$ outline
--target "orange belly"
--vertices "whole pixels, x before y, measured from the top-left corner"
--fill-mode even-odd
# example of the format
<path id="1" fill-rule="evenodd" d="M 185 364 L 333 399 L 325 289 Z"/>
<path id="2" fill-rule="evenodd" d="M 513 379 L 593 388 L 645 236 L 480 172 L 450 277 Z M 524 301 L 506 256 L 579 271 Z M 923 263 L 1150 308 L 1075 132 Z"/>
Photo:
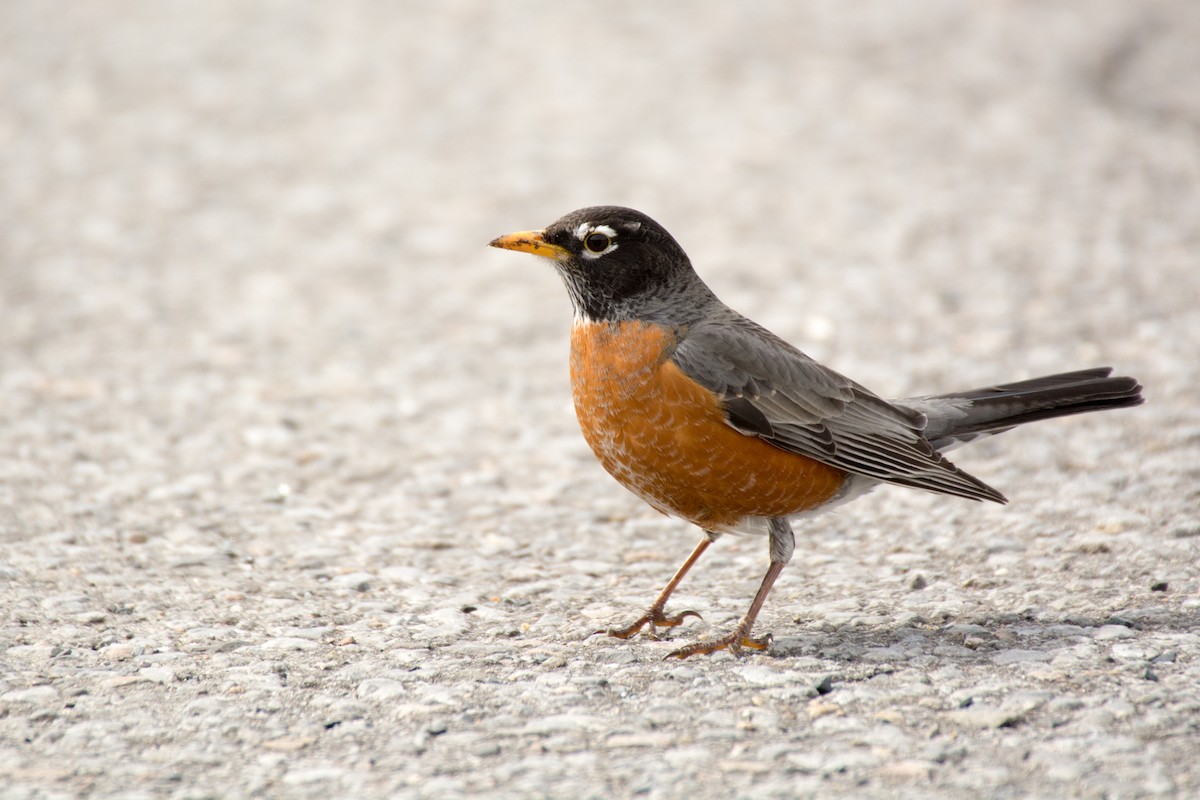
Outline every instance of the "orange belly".
<path id="1" fill-rule="evenodd" d="M 679 516 L 711 531 L 731 528 L 745 517 L 778 517 L 808 511 L 830 500 L 844 484 L 846 473 L 811 459 L 776 448 L 758 438 L 740 433 L 726 423 L 718 396 L 688 379 L 667 357 L 676 338 L 668 328 L 641 322 L 608 323 L 577 320 L 572 330 L 571 373 L 575 410 L 584 436 L 603 466 L 622 484 L 661 511 Z"/>

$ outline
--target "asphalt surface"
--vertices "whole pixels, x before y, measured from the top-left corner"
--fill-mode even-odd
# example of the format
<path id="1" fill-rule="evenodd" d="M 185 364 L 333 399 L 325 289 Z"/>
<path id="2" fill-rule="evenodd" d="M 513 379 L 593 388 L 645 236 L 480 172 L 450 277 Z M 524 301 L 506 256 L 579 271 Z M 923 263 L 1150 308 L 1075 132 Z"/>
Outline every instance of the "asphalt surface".
<path id="1" fill-rule="evenodd" d="M 29 2 L 0 5 L 0 797 L 407 797 L 1190 797 L 1200 795 L 1200 98 L 1200 6 L 1193 2 L 652 3 Z M 1009 495 L 1005 508 L 887 488 L 798 528 L 798 549 L 759 620 L 776 642 L 767 654 L 662 661 L 673 647 L 724 630 L 743 613 L 767 563 L 765 541 L 725 537 L 682 585 L 674 606 L 703 614 L 662 642 L 589 635 L 637 616 L 696 542 L 696 532 L 630 497 L 597 466 L 574 426 L 565 367 L 570 306 L 553 273 L 530 258 L 486 249 L 489 239 L 600 202 L 635 206 L 666 225 L 723 299 L 825 362 L 889 397 L 946 391 L 1108 363 L 1144 382 L 1148 403 L 1138 409 L 1039 424 L 959 450 L 954 460 Z"/>

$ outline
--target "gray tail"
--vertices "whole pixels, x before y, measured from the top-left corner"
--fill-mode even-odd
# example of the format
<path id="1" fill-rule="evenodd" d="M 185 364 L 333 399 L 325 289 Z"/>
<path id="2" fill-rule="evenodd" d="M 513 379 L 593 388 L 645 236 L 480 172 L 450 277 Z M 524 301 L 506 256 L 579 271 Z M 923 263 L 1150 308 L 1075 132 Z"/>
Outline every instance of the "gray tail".
<path id="1" fill-rule="evenodd" d="M 999 433 L 1029 422 L 1094 411 L 1135 406 L 1143 402 L 1141 385 L 1131 377 L 1111 377 L 1112 368 L 1101 367 L 926 398 L 928 422 L 926 436 L 936 449 L 945 450 L 979 437 Z"/>

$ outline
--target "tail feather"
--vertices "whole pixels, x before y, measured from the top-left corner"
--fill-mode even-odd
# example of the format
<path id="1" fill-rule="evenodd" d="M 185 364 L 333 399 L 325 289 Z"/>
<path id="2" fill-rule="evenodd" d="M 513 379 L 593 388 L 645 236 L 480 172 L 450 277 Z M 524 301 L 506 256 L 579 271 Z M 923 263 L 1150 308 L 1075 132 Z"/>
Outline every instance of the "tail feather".
<path id="1" fill-rule="evenodd" d="M 945 450 L 982 436 L 998 433 L 1029 422 L 1094 411 L 1135 406 L 1143 402 L 1141 385 L 1132 377 L 1111 377 L 1111 368 L 1101 367 L 925 398 L 903 402 L 926 414 L 928 420 L 925 435 L 937 450 Z"/>

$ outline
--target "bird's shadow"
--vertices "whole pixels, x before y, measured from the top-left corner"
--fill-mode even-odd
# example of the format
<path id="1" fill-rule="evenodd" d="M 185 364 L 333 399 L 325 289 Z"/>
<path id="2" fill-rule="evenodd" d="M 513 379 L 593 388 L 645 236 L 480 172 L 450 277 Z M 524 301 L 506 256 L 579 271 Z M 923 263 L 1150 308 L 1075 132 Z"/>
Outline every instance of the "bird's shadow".
<path id="1" fill-rule="evenodd" d="M 1005 651 L 1026 653 L 1029 661 L 1039 661 L 1039 654 L 1049 660 L 1053 652 L 1086 641 L 1096 641 L 1098 632 L 1107 629 L 1102 641 L 1134 641 L 1157 632 L 1193 632 L 1200 626 L 1200 610 L 1183 610 L 1155 607 L 1112 613 L 1075 614 L 1051 621 L 1020 613 L 999 613 L 931 623 L 916 621 L 898 625 L 804 629 L 805 620 L 796 620 L 797 628 L 782 634 L 777 629 L 768 655 L 777 659 L 813 658 L 850 664 L 901 664 L 908 662 L 927 667 L 930 657 L 942 663 L 961 665 L 997 662 Z"/>
<path id="2" fill-rule="evenodd" d="M 1190 633 L 1200 628 L 1200 611 L 1154 606 L 1119 612 L 1074 613 L 1050 620 L 1028 612 L 1003 612 L 930 621 L 917 619 L 898 624 L 834 626 L 800 618 L 787 623 L 776 622 L 769 630 L 756 631 L 756 635 L 771 634 L 771 644 L 766 651 L 745 651 L 744 655 L 755 655 L 783 661 L 819 660 L 824 668 L 841 663 L 862 677 L 909 668 L 928 668 L 1024 662 L 1050 662 L 1058 652 L 1089 641 L 1104 645 L 1120 642 L 1137 642 L 1155 638 L 1155 634 Z M 726 625 L 704 627 L 703 623 L 641 634 L 625 644 L 649 637 L 676 648 L 722 635 Z M 1146 648 L 1146 661 L 1172 654 L 1169 642 Z M 603 639 L 603 631 L 593 631 L 588 638 Z"/>

